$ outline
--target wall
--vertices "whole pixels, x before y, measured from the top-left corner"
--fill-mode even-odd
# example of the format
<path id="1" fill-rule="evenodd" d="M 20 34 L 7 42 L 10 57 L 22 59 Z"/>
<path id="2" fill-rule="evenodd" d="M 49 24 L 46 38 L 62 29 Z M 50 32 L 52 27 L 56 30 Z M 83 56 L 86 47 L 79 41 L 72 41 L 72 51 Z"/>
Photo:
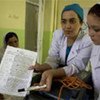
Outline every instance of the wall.
<path id="1" fill-rule="evenodd" d="M 0 18 L 0 47 L 2 46 L 2 42 L 5 34 L 10 31 L 12 31 L 16 32 L 19 38 L 20 42 L 20 47 L 24 48 L 24 44 L 25 38 L 24 34 L 25 26 L 25 0 L 0 0 L 0 13 L 1 11 Z"/>
<path id="2" fill-rule="evenodd" d="M 48 49 L 49 49 L 52 37 L 52 34 L 54 30 L 54 14 L 55 4 L 55 0 L 44 0 L 45 3 L 44 4 L 45 8 L 44 6 L 44 22 L 41 24 L 44 25 L 43 28 L 43 33 L 42 46 L 41 50 L 42 48 L 42 62 L 44 62 L 46 57 L 47 57 L 48 53 Z"/>

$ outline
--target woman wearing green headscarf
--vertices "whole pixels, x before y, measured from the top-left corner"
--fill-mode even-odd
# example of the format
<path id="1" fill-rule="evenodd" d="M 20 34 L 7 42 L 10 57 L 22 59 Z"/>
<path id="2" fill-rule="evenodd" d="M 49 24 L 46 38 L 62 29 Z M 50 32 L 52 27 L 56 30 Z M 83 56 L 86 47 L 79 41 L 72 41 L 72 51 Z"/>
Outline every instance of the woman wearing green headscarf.
<path id="1" fill-rule="evenodd" d="M 92 42 L 89 36 L 82 30 L 83 20 L 84 13 L 82 8 L 81 8 L 79 4 L 73 4 L 65 6 L 61 14 L 61 26 L 62 28 L 57 30 L 54 32 L 52 42 L 50 47 L 48 56 L 44 64 L 37 64 L 34 66 L 33 64 L 30 68 L 30 69 L 34 69 L 34 71 L 43 73 L 39 84 L 40 85 L 46 84 L 48 86 L 45 88 L 41 90 L 44 91 L 50 91 L 51 89 L 53 77 L 54 78 L 68 76 L 70 76 L 81 71 L 82 70 L 84 70 L 87 64 L 90 57 L 92 46 Z"/>

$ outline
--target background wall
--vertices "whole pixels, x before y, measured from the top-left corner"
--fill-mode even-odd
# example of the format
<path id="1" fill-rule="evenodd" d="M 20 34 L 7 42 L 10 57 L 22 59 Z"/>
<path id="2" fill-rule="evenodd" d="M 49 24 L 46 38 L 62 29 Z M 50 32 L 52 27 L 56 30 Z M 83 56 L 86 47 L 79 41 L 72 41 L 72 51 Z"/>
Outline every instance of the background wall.
<path id="1" fill-rule="evenodd" d="M 24 48 L 25 34 L 24 32 L 25 28 L 25 0 L 0 0 L 0 47 L 1 47 L 3 43 L 2 42 L 4 37 L 7 32 L 11 31 L 16 32 L 19 38 L 20 43 L 20 47 Z"/>
<path id="2" fill-rule="evenodd" d="M 44 23 L 42 23 L 44 27 L 43 28 L 43 32 L 42 47 L 41 46 L 42 54 L 42 62 L 44 62 L 46 57 L 47 57 L 48 53 L 48 49 L 49 49 L 52 37 L 52 34 L 54 30 L 55 26 L 54 22 L 55 24 L 55 11 L 54 13 L 55 9 L 55 6 L 56 8 L 55 3 L 56 3 L 55 0 L 44 0 L 45 3 L 44 4 L 45 8 L 44 6 Z"/>

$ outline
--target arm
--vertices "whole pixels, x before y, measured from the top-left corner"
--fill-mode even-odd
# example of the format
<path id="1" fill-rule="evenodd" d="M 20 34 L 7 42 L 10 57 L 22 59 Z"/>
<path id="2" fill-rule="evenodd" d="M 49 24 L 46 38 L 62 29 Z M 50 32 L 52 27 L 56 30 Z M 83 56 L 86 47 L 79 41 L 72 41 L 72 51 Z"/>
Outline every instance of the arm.
<path id="1" fill-rule="evenodd" d="M 50 47 L 48 56 L 45 62 L 46 63 L 47 63 L 53 68 L 57 68 L 59 66 L 60 58 L 60 54 L 59 54 L 61 47 L 61 42 L 63 35 L 63 34 L 62 30 L 56 30 L 53 35 L 53 37 L 52 42 Z"/>
<path id="2" fill-rule="evenodd" d="M 60 40 L 60 35 L 62 34 L 61 31 L 62 30 L 58 30 L 54 32 L 52 41 L 51 46 L 49 50 L 49 53 L 47 58 L 45 62 L 46 63 L 39 65 L 41 64 L 36 64 L 34 67 L 33 65 L 28 69 L 34 69 L 38 72 L 42 72 L 49 69 L 58 67 L 59 63 L 59 43 L 58 43 Z"/>
<path id="3" fill-rule="evenodd" d="M 42 85 L 46 84 L 48 86 L 45 88 L 40 90 L 45 91 L 50 91 L 51 89 L 52 82 L 53 78 L 60 78 L 66 76 L 64 69 L 60 68 L 58 69 L 54 69 L 48 70 L 43 73 L 41 78 L 40 85 Z"/>
<path id="4" fill-rule="evenodd" d="M 31 71 L 33 68 L 34 72 L 43 72 L 44 71 L 52 68 L 50 65 L 45 63 L 43 64 L 36 63 L 35 65 L 31 65 L 29 68 Z"/>
<path id="5" fill-rule="evenodd" d="M 79 49 L 78 54 L 75 59 L 74 62 L 69 65 L 67 66 L 69 67 L 64 67 L 64 69 L 66 73 L 66 75 L 70 76 L 71 75 L 75 73 L 77 73 L 81 71 L 81 70 L 85 70 L 86 67 L 90 58 L 93 45 L 91 40 L 89 36 L 87 35 L 89 34 L 85 35 L 82 39 L 81 44 Z"/>

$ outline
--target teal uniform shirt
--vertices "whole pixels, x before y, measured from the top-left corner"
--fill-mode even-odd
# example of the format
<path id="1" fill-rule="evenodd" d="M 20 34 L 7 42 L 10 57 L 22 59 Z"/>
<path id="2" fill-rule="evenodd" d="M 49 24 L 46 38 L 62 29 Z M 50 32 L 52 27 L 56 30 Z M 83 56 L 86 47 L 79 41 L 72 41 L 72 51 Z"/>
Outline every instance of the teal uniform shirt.
<path id="1" fill-rule="evenodd" d="M 66 54 L 65 61 L 65 65 L 67 65 L 67 59 L 69 54 L 72 47 L 73 46 L 68 46 L 66 49 Z"/>

